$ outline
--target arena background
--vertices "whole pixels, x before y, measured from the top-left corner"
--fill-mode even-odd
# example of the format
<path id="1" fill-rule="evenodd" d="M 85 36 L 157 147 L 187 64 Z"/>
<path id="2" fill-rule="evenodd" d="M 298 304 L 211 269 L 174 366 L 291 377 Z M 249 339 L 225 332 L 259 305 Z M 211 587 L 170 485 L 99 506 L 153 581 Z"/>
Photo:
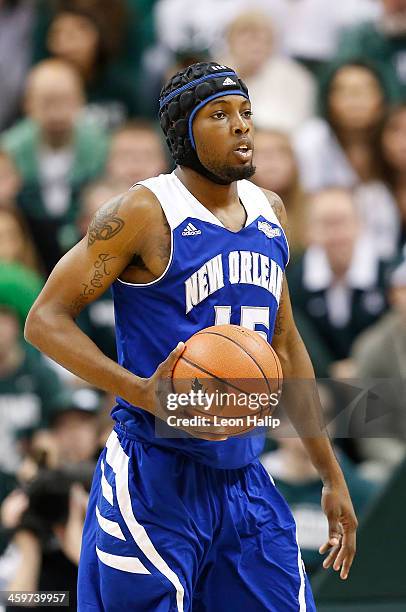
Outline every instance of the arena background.
<path id="1" fill-rule="evenodd" d="M 406 471 L 405 455 L 406 297 L 406 0 L 255 0 L 199 0 L 0 0 L 0 591 L 70 590 L 70 609 L 75 610 L 75 585 L 86 500 L 95 459 L 111 428 L 109 411 L 114 401 L 45 358 L 24 341 L 22 331 L 26 315 L 56 261 L 85 234 L 88 221 L 102 203 L 140 180 L 173 169 L 156 120 L 158 95 L 163 82 L 178 69 L 209 57 L 234 68 L 249 86 L 257 131 L 254 182 L 278 193 L 285 201 L 291 228 L 291 259 L 288 276 L 296 321 L 312 357 L 326 418 L 360 520 L 359 551 L 350 578 L 344 584 L 332 570 L 322 571 L 318 548 L 327 534 L 327 524 L 319 506 L 321 485 L 298 439 L 291 435 L 269 436 L 262 460 L 293 509 L 306 567 L 312 581 L 319 611 L 406 611 L 405 549 Z M 114 320 L 110 293 L 79 315 L 80 326 L 106 354 L 115 359 Z"/>

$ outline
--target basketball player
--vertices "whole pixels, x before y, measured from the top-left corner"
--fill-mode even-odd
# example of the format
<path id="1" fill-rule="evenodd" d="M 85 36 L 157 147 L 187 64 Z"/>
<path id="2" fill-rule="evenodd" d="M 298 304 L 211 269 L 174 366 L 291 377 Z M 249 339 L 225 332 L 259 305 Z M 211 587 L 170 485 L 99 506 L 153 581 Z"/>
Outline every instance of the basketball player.
<path id="1" fill-rule="evenodd" d="M 288 246 L 283 229 L 286 219 L 282 203 L 276 195 L 262 190 L 247 180 L 253 175 L 253 123 L 247 88 L 232 69 L 212 63 L 198 63 L 175 75 L 161 92 L 159 119 L 177 167 L 174 173 L 148 179 L 102 207 L 89 225 L 87 236 L 59 261 L 27 319 L 26 338 L 41 350 L 86 381 L 118 396 L 112 415 L 116 424 L 97 465 L 85 524 L 79 575 L 79 611 L 192 612 L 282 612 L 316 610 L 297 544 L 296 529 L 290 510 L 257 458 L 263 447 L 263 436 L 232 437 L 214 441 L 205 433 L 162 438 L 155 435 L 155 415 L 165 416 L 157 396 L 161 380 L 169 377 L 191 334 L 217 323 L 239 324 L 265 333 L 278 354 L 286 378 L 312 379 L 313 369 L 293 321 L 287 286 L 281 277 L 288 260 Z M 327 439 L 321 436 L 303 440 L 324 483 L 322 504 L 329 520 L 329 537 L 320 552 L 329 552 L 324 566 L 333 566 L 346 579 L 354 556 L 356 520 L 344 478 Z M 83 307 L 99 297 L 111 284 L 114 296 L 119 365 L 107 358 L 77 327 L 74 320 Z M 319 410 L 313 393 L 301 400 L 301 409 L 310 417 Z"/>

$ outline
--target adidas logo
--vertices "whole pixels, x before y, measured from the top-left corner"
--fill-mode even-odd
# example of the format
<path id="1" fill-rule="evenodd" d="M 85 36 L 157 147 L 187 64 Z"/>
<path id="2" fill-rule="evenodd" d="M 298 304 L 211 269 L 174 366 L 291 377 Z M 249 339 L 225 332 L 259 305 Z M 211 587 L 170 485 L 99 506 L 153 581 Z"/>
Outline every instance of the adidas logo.
<path id="1" fill-rule="evenodd" d="M 227 77 L 223 82 L 223 86 L 228 85 L 236 85 L 236 82 L 234 81 L 229 77 Z"/>
<path id="2" fill-rule="evenodd" d="M 199 235 L 202 233 L 201 230 L 197 229 L 192 223 L 188 223 L 187 225 L 182 232 L 182 236 L 192 236 Z"/>
<path id="3" fill-rule="evenodd" d="M 281 232 L 280 228 L 276 227 L 277 228 L 272 228 L 272 227 L 269 223 L 265 222 L 258 221 L 258 229 L 264 233 L 268 238 L 273 238 L 281 236 Z"/>

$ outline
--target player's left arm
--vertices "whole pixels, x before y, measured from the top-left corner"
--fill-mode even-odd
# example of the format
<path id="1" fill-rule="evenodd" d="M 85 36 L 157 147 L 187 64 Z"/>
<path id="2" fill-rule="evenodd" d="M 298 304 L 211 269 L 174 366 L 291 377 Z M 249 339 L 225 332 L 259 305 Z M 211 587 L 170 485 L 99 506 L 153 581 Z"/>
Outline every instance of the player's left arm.
<path id="1" fill-rule="evenodd" d="M 329 525 L 329 539 L 320 549 L 320 554 L 329 553 L 322 565 L 326 568 L 332 566 L 337 571 L 341 569 L 340 577 L 346 580 L 355 554 L 357 521 L 346 483 L 326 431 L 313 368 L 306 348 L 301 338 L 294 321 L 287 282 L 285 277 L 276 321 L 272 345 L 280 360 L 284 377 L 287 382 L 284 391 L 284 406 L 293 425 L 300 436 L 323 482 L 322 507 L 327 517 Z M 276 194 L 266 191 L 267 196 L 284 230 L 288 234 L 286 213 L 282 202 Z"/>

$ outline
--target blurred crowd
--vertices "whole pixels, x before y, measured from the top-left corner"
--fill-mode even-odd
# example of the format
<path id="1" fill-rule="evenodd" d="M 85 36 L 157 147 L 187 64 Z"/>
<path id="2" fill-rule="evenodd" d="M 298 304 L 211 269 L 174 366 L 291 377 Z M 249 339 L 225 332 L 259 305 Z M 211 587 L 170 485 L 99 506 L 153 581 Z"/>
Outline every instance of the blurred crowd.
<path id="1" fill-rule="evenodd" d="M 389 381 L 384 434 L 335 437 L 336 447 L 359 515 L 405 454 L 406 428 L 404 383 L 406 378 L 406 0 L 341 0 L 337 4 L 320 0 L 201 0 L 193 5 L 187 0 L 0 0 L 0 590 L 70 589 L 72 610 L 84 512 L 94 463 L 110 429 L 109 414 L 113 401 L 56 365 L 24 342 L 22 333 L 25 317 L 54 265 L 86 232 L 87 224 L 100 205 L 138 181 L 174 169 L 156 121 L 158 93 L 168 76 L 191 63 L 213 59 L 236 69 L 249 87 L 256 127 L 254 182 L 281 195 L 289 216 L 291 257 L 288 278 L 296 321 L 310 353 L 319 382 L 323 405 L 331 423 L 346 401 L 346 392 L 327 381 L 361 380 L 372 388 L 376 381 Z M 316 570 L 322 558 L 316 552 L 326 533 L 326 523 L 319 507 L 321 484 L 298 439 L 282 436 L 270 441 L 263 460 L 294 511 L 307 568 Z M 106 354 L 115 360 L 114 315 L 109 291 L 78 316 L 80 326 Z"/>

